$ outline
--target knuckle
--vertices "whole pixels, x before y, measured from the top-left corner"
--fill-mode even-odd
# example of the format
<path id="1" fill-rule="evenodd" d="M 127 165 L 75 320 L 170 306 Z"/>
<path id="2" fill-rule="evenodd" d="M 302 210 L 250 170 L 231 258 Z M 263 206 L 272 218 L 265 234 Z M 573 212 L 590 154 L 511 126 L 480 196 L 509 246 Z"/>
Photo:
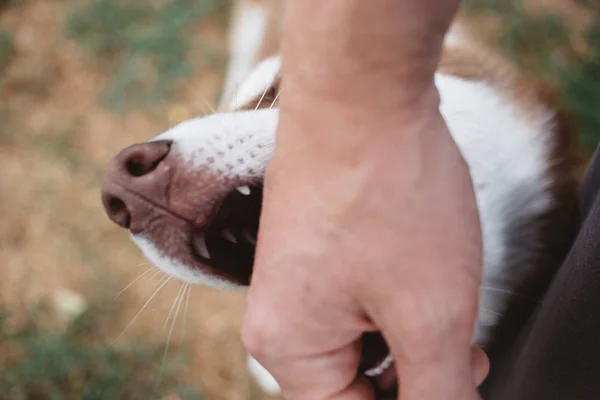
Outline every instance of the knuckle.
<path id="1" fill-rule="evenodd" d="M 400 317 L 399 325 L 402 329 L 404 341 L 413 345 L 418 348 L 432 347 L 450 341 L 459 341 L 470 340 L 474 332 L 477 309 L 477 302 L 462 301 L 458 296 L 453 296 L 451 302 L 446 299 L 440 299 L 440 301 L 426 301 L 412 302 L 413 307 L 398 307 L 397 313 Z"/>
<path id="2" fill-rule="evenodd" d="M 274 326 L 271 313 L 264 309 L 254 309 L 246 314 L 242 325 L 241 336 L 242 342 L 247 351 L 253 356 L 258 359 L 263 359 L 269 356 L 268 351 L 272 349 L 277 342 L 278 338 L 277 331 Z"/>

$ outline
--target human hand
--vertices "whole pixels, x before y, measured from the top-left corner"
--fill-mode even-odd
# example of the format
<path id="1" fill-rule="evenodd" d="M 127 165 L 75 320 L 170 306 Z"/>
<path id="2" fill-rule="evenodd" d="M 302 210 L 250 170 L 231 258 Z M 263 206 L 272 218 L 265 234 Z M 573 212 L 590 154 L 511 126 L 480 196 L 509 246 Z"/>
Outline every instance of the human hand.
<path id="1" fill-rule="evenodd" d="M 373 390 L 366 378 L 357 373 L 360 360 L 360 339 L 364 332 L 381 331 L 393 356 L 401 400 L 445 399 L 476 400 L 476 387 L 488 373 L 486 357 L 472 348 L 482 261 L 481 234 L 476 204 L 467 167 L 439 112 L 439 96 L 432 82 L 438 43 L 427 34 L 421 35 L 431 48 L 427 62 L 420 60 L 413 70 L 386 49 L 377 57 L 369 58 L 377 49 L 360 53 L 360 43 L 347 41 L 334 33 L 325 42 L 308 44 L 322 51 L 311 60 L 284 56 L 284 74 L 279 128 L 275 152 L 267 172 L 256 259 L 242 335 L 248 351 L 274 375 L 287 399 L 344 400 L 364 400 L 374 398 Z M 383 43 L 394 29 L 379 27 L 375 31 L 382 36 L 363 43 Z M 323 5 L 314 25 L 327 23 L 327 5 Z M 418 51 L 421 58 L 427 55 L 417 40 L 404 52 Z M 374 15 L 384 25 L 390 2 Z M 422 23 L 430 28 L 440 17 Z M 310 26 L 304 30 L 306 38 L 310 38 Z M 348 26 L 357 26 L 349 16 Z M 354 53 L 363 54 L 364 64 Z M 369 15 L 352 13 L 368 20 Z M 295 49 L 303 47 L 297 38 Z M 313 68 L 320 61 L 318 72 Z"/>
<path id="2" fill-rule="evenodd" d="M 402 123 L 403 133 L 386 139 L 372 138 L 369 146 L 357 148 L 349 135 L 342 158 L 332 159 L 330 146 L 341 147 L 324 135 L 319 139 L 284 136 L 280 141 L 266 179 L 265 195 L 254 276 L 249 293 L 243 336 L 247 349 L 276 377 L 288 399 L 368 399 L 373 397 L 366 380 L 355 375 L 359 361 L 359 339 L 364 332 L 380 330 L 388 343 L 395 360 L 402 399 L 476 399 L 475 389 L 485 371 L 485 363 L 476 364 L 484 371 L 474 371 L 471 346 L 480 280 L 481 242 L 478 215 L 468 171 L 437 110 L 433 108 L 429 118 Z M 318 122 L 306 118 L 303 122 L 282 115 L 281 131 Z M 371 121 L 383 130 L 398 131 L 396 126 L 381 126 L 381 121 Z M 337 129 L 357 130 L 349 114 L 348 124 Z M 407 153 L 400 149 L 416 149 L 423 151 Z"/>

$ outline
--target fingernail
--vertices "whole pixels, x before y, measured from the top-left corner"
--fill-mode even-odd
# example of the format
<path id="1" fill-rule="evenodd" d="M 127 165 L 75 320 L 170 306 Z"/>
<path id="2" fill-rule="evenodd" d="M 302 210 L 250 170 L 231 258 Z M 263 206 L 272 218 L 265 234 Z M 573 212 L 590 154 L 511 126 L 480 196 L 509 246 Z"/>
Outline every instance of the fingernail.
<path id="1" fill-rule="evenodd" d="M 484 351 L 478 348 L 473 348 L 472 361 L 474 377 L 475 384 L 478 386 L 483 382 L 489 373 L 490 366 L 488 358 Z"/>

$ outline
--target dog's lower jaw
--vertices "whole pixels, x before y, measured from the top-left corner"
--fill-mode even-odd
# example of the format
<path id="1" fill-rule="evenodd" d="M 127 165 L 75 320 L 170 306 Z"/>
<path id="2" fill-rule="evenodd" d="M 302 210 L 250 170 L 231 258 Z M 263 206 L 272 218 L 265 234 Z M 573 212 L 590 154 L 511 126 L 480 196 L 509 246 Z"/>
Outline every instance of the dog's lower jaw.
<path id="1" fill-rule="evenodd" d="M 164 256 L 158 248 L 149 240 L 142 235 L 131 235 L 131 238 L 137 246 L 141 249 L 144 256 L 168 275 L 188 283 L 204 285 L 210 286 L 222 290 L 245 290 L 246 286 L 238 284 L 211 274 L 205 272 L 201 270 L 191 268 L 178 262 L 177 260 Z"/>

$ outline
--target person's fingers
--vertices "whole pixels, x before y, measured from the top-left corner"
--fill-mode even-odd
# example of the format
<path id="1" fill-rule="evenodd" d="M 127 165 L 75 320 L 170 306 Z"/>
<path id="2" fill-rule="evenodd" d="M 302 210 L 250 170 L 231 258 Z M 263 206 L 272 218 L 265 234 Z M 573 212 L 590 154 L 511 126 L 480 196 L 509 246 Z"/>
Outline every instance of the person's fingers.
<path id="1" fill-rule="evenodd" d="M 387 298 L 387 307 L 379 307 L 370 312 L 374 324 L 380 328 L 394 358 L 399 386 L 399 400 L 436 400 L 441 398 L 449 400 L 474 400 L 478 398 L 476 381 L 486 372 L 486 357 L 482 357 L 478 351 L 474 353 L 471 341 L 473 334 L 474 322 L 477 306 L 466 297 L 449 292 L 447 286 L 436 283 L 431 285 L 439 287 L 438 292 L 430 292 L 418 302 L 413 300 L 419 296 L 406 296 L 401 293 Z M 471 284 L 461 287 L 466 291 L 472 290 Z M 454 299 L 450 303 L 447 299 Z"/>
<path id="2" fill-rule="evenodd" d="M 261 297 L 250 295 L 242 329 L 242 339 L 247 350 L 260 364 L 270 372 L 278 383 L 285 398 L 289 400 L 303 399 L 326 400 L 374 400 L 374 394 L 366 378 L 356 376 L 361 357 L 360 330 L 354 334 L 345 325 L 347 321 L 331 316 L 329 321 L 321 319 L 316 316 L 304 315 L 305 311 L 311 307 L 296 309 L 296 313 L 283 313 L 278 305 L 257 300 Z"/>
<path id="3" fill-rule="evenodd" d="M 374 395 L 372 387 L 365 377 L 357 377 L 356 370 L 360 353 L 354 350 L 352 346 L 333 352 L 311 356 L 307 355 L 297 356 L 273 354 L 269 350 L 252 343 L 246 332 L 244 343 L 250 354 L 254 356 L 273 376 L 278 383 L 284 396 L 288 400 L 301 400 L 305 399 L 324 400 L 374 400 Z M 310 340 L 306 335 L 303 339 Z M 292 355 L 295 349 L 291 349 Z"/>
<path id="4" fill-rule="evenodd" d="M 403 400 L 411 400 L 415 399 L 422 400 L 443 398 L 450 400 L 477 400 L 477 387 L 474 381 L 472 365 L 469 354 L 470 350 L 463 347 L 441 352 L 435 357 L 412 364 L 404 362 L 399 364 L 398 369 L 400 375 L 399 379 L 400 383 L 399 398 Z M 449 342 L 448 347 L 453 346 Z"/>
<path id="5" fill-rule="evenodd" d="M 371 385 L 365 377 L 359 376 L 348 388 L 339 393 L 332 396 L 327 400 L 375 400 L 375 396 L 374 391 Z"/>
<path id="6" fill-rule="evenodd" d="M 481 385 L 489 373 L 490 367 L 489 359 L 484 351 L 474 346 L 472 354 L 472 362 L 474 375 L 474 379 L 476 386 Z"/>

